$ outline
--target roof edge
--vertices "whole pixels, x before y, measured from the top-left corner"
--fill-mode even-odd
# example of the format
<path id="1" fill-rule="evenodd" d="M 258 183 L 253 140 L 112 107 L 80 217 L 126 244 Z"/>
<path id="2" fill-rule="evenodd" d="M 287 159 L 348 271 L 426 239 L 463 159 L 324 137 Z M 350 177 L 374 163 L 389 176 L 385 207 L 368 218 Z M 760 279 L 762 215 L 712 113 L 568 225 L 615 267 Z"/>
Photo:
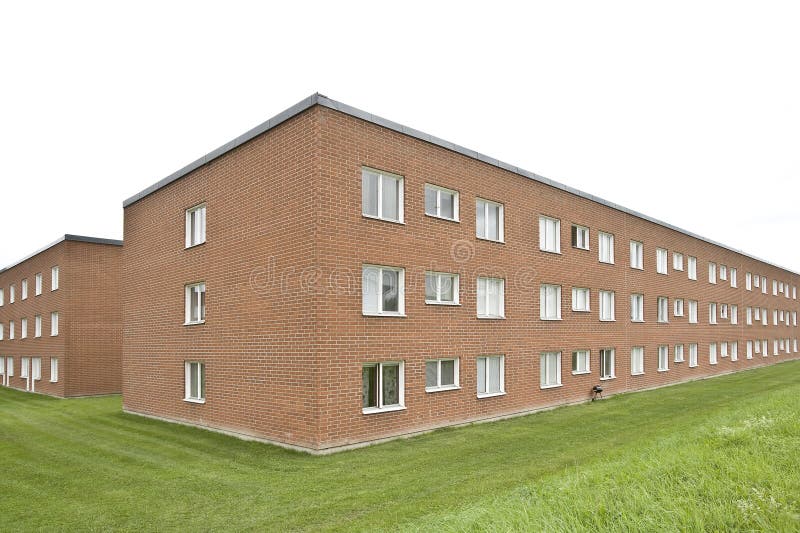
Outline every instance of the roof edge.
<path id="1" fill-rule="evenodd" d="M 800 273 L 765 260 L 660 220 L 564 184 L 445 140 L 367 112 L 319 94 L 315 93 L 231 141 L 186 166 L 124 201 L 123 208 L 127 207 L 204 165 L 273 128 L 315 105 L 320 105 L 408 136 L 427 142 L 544 184 L 666 228 L 796 275 Z"/>
<path id="2" fill-rule="evenodd" d="M 2 273 L 13 268 L 34 257 L 61 243 L 68 241 L 119 246 L 123 246 L 123 241 L 119 240 L 70 234 L 65 234 L 54 241 L 8 266 L 4 268 L 0 269 L 0 273 Z"/>

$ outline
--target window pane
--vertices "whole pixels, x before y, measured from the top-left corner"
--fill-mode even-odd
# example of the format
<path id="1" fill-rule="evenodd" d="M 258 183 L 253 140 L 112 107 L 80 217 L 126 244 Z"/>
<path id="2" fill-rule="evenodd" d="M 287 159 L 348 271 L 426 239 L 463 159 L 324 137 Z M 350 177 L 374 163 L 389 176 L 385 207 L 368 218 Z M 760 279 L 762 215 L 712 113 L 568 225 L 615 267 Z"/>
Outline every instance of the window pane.
<path id="1" fill-rule="evenodd" d="M 477 393 L 486 393 L 486 358 L 477 358 Z"/>
<path id="2" fill-rule="evenodd" d="M 437 189 L 432 188 L 426 186 L 425 191 L 425 213 L 429 215 L 437 216 Z"/>
<path id="3" fill-rule="evenodd" d="M 382 213 L 382 218 L 393 220 L 399 220 L 399 192 L 400 180 L 384 176 L 382 176 L 382 199 L 381 203 Z"/>
<path id="4" fill-rule="evenodd" d="M 491 205 L 491 203 L 488 207 L 488 221 L 487 238 L 494 240 L 499 240 L 499 207 L 496 205 Z"/>
<path id="5" fill-rule="evenodd" d="M 438 276 L 435 274 L 426 274 L 426 279 L 425 294 L 426 300 L 433 301 L 437 301 L 437 282 Z"/>
<path id="6" fill-rule="evenodd" d="M 397 312 L 399 309 L 399 275 L 397 271 L 389 270 L 382 270 L 383 294 L 383 312 Z"/>
<path id="7" fill-rule="evenodd" d="M 453 276 L 441 275 L 440 278 L 441 296 L 441 300 L 445 302 L 454 302 L 454 289 L 455 279 Z"/>
<path id="8" fill-rule="evenodd" d="M 486 205 L 485 202 L 478 200 L 476 203 L 476 235 L 482 238 L 486 238 L 486 230 L 485 209 Z"/>
<path id="9" fill-rule="evenodd" d="M 492 357 L 488 359 L 488 392 L 500 392 L 500 357 Z"/>
<path id="10" fill-rule="evenodd" d="M 363 407 L 377 407 L 377 366 L 365 366 L 362 370 L 362 403 Z"/>
<path id="11" fill-rule="evenodd" d="M 451 219 L 455 218 L 454 217 L 454 194 L 442 191 L 440 191 L 440 216 Z"/>
<path id="12" fill-rule="evenodd" d="M 189 396 L 191 398 L 198 398 L 199 388 L 197 367 L 197 363 L 189 363 L 189 381 L 190 385 Z"/>
<path id="13" fill-rule="evenodd" d="M 430 361 L 426 363 L 426 387 L 436 387 L 438 384 L 438 376 L 437 378 L 438 370 L 438 361 Z"/>
<path id="14" fill-rule="evenodd" d="M 399 365 L 394 364 L 388 365 L 384 364 L 382 367 L 383 406 L 397 405 L 400 403 L 399 396 Z"/>
<path id="15" fill-rule="evenodd" d="M 478 278 L 477 285 L 477 299 L 478 315 L 483 316 L 487 314 L 486 304 L 487 278 Z"/>
<path id="16" fill-rule="evenodd" d="M 364 170 L 362 173 L 362 210 L 363 214 L 373 216 L 378 216 L 378 175 L 372 172 Z"/>
<path id="17" fill-rule="evenodd" d="M 455 380 L 454 376 L 455 374 L 455 360 L 444 360 L 440 362 L 441 368 L 441 385 L 455 385 Z"/>

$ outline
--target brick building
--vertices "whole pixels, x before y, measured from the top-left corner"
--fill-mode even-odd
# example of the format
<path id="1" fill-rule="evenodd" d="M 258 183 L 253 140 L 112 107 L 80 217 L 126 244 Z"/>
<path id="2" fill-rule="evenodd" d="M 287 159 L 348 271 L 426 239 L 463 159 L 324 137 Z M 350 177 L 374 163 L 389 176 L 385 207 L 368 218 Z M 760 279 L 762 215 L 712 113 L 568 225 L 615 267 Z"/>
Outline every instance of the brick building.
<path id="1" fill-rule="evenodd" d="M 123 398 L 124 410 L 321 452 L 454 424 L 495 418 L 588 399 L 595 384 L 612 393 L 649 388 L 798 358 L 797 274 L 638 213 L 466 149 L 315 94 L 258 127 L 125 201 L 123 281 Z"/>
<path id="2" fill-rule="evenodd" d="M 64 397 L 117 393 L 121 392 L 121 310 L 119 288 L 122 241 L 70 235 L 66 235 L 55 242 L 0 272 L 0 385 L 28 391 Z"/>

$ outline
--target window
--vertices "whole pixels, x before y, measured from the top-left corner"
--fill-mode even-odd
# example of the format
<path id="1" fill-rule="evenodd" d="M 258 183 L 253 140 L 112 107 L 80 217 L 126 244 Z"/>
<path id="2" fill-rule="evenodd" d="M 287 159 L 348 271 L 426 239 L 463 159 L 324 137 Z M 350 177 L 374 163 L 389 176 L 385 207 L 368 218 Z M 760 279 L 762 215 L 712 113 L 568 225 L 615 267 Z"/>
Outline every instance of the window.
<path id="1" fill-rule="evenodd" d="M 730 349 L 730 353 L 731 361 L 737 361 L 738 359 L 738 343 L 737 341 L 733 341 L 729 343 Z"/>
<path id="2" fill-rule="evenodd" d="M 752 307 L 747 306 L 749 307 L 746 307 L 746 324 L 748 325 L 752 325 Z"/>
<path id="3" fill-rule="evenodd" d="M 6 374 L 9 378 L 14 376 L 14 358 L 9 356 L 6 360 Z"/>
<path id="4" fill-rule="evenodd" d="M 756 354 L 760 354 L 761 352 L 761 343 L 759 340 L 755 340 L 755 352 Z"/>
<path id="5" fill-rule="evenodd" d="M 21 300 L 26 300 L 28 296 L 28 280 L 24 278 L 21 282 Z"/>
<path id="6" fill-rule="evenodd" d="M 746 286 L 746 290 L 751 292 L 752 288 L 752 275 L 750 272 L 746 272 L 746 278 L 745 276 Z"/>
<path id="7" fill-rule="evenodd" d="M 684 265 L 683 267 L 684 261 L 682 253 L 673 252 L 673 269 L 677 271 L 684 271 Z"/>
<path id="8" fill-rule="evenodd" d="M 27 318 L 22 318 L 21 321 L 21 331 L 20 338 L 23 339 L 27 338 L 27 330 L 28 322 Z"/>
<path id="9" fill-rule="evenodd" d="M 600 321 L 615 321 L 614 291 L 603 291 L 599 291 L 600 297 Z"/>
<path id="10" fill-rule="evenodd" d="M 9 322 L 9 340 L 14 340 L 15 338 L 15 324 L 13 320 Z"/>
<path id="11" fill-rule="evenodd" d="M 728 305 L 723 303 L 724 304 L 720 304 L 720 318 L 725 319 L 729 318 L 728 317 Z"/>
<path id="12" fill-rule="evenodd" d="M 430 216 L 455 221 L 459 221 L 459 196 L 458 192 L 448 189 L 429 184 L 425 184 L 425 213 Z"/>
<path id="13" fill-rule="evenodd" d="M 709 324 L 716 324 L 717 322 L 717 304 L 715 303 L 710 303 L 709 306 Z"/>
<path id="14" fill-rule="evenodd" d="M 541 356 L 540 388 L 548 388 L 561 386 L 561 352 L 544 352 Z"/>
<path id="15" fill-rule="evenodd" d="M 561 287 L 556 285 L 542 284 L 540 288 L 540 318 L 543 320 L 561 320 Z"/>
<path id="16" fill-rule="evenodd" d="M 438 359 L 426 361 L 426 392 L 433 392 L 458 388 L 459 382 L 459 359 Z"/>
<path id="17" fill-rule="evenodd" d="M 644 374 L 644 347 L 631 347 L 631 375 L 639 375 Z"/>
<path id="18" fill-rule="evenodd" d="M 766 276 L 762 276 L 761 279 L 761 289 L 763 294 L 767 294 L 767 283 L 768 281 Z"/>
<path id="19" fill-rule="evenodd" d="M 709 362 L 712 366 L 717 364 L 717 344 L 715 343 L 710 343 L 709 348 Z"/>
<path id="20" fill-rule="evenodd" d="M 778 282 L 777 280 L 773 280 L 773 296 L 777 296 L 778 294 Z M 27 284 L 26 280 L 23 280 L 23 284 L 25 285 Z M 26 291 L 23 291 L 24 295 Z M 23 299 L 25 298 L 23 295 Z"/>
<path id="21" fill-rule="evenodd" d="M 587 250 L 589 249 L 589 228 L 576 225 L 572 225 L 572 246 L 576 248 Z"/>
<path id="22" fill-rule="evenodd" d="M 363 216 L 394 222 L 403 222 L 403 177 L 370 169 L 362 168 L 362 212 Z"/>
<path id="23" fill-rule="evenodd" d="M 480 318 L 504 318 L 504 279 L 480 277 L 477 280 L 477 316 Z"/>
<path id="24" fill-rule="evenodd" d="M 664 323 L 668 322 L 668 297 L 658 297 L 657 302 L 657 319 L 659 323 Z"/>
<path id="25" fill-rule="evenodd" d="M 42 323 L 42 319 L 41 315 L 35 315 L 35 330 L 34 335 L 36 338 L 41 337 Z"/>
<path id="26" fill-rule="evenodd" d="M 761 308 L 757 307 L 755 309 L 755 320 L 757 321 L 761 320 Z"/>
<path id="27" fill-rule="evenodd" d="M 2 323 L 0 323 L 0 340 L 1 342 L 4 338 L 4 324 Z"/>
<path id="28" fill-rule="evenodd" d="M 580 288 L 574 287 L 572 290 L 572 311 L 581 311 L 586 312 L 590 311 L 590 289 L 586 288 Z"/>
<path id="29" fill-rule="evenodd" d="M 29 369 L 30 363 L 29 365 L 30 358 L 28 357 L 22 357 L 21 359 L 21 363 L 20 378 L 29 378 L 30 374 L 29 373 Z"/>
<path id="30" fill-rule="evenodd" d="M 459 302 L 459 275 L 455 274 L 434 272 L 426 272 L 426 292 L 425 301 L 429 304 L 434 304 L 457 305 Z"/>
<path id="31" fill-rule="evenodd" d="M 698 345 L 695 343 L 691 343 L 689 346 L 689 367 L 697 367 L 698 365 L 697 359 L 698 353 Z"/>
<path id="32" fill-rule="evenodd" d="M 730 284 L 732 288 L 737 288 L 737 269 L 732 267 L 729 269 L 730 277 Z"/>
<path id="33" fill-rule="evenodd" d="M 773 325 L 778 325 L 778 310 L 773 310 Z"/>
<path id="34" fill-rule="evenodd" d="M 362 314 L 367 315 L 393 315 L 400 316 L 404 314 L 404 269 L 389 267 L 363 265 L 362 270 Z"/>
<path id="35" fill-rule="evenodd" d="M 185 364 L 185 401 L 201 403 L 205 403 L 205 366 L 204 362 L 188 361 Z"/>
<path id="36" fill-rule="evenodd" d="M 51 269 L 51 291 L 56 291 L 59 287 L 59 267 L 54 265 Z"/>
<path id="37" fill-rule="evenodd" d="M 504 356 L 488 356 L 477 358 L 477 391 L 478 397 L 484 397 L 504 394 Z"/>
<path id="38" fill-rule="evenodd" d="M 730 321 L 732 325 L 737 325 L 738 323 L 738 306 L 736 305 L 731 305 L 730 308 Z"/>
<path id="39" fill-rule="evenodd" d="M 728 356 L 728 343 L 726 342 L 721 342 L 720 345 L 720 356 L 724 358 Z"/>
<path id="40" fill-rule="evenodd" d="M 4 289 L 0 288 L 0 307 L 4 305 Z"/>
<path id="41" fill-rule="evenodd" d="M 544 216 L 540 216 L 539 221 L 539 230 L 540 250 L 555 253 L 560 253 L 560 220 Z"/>
<path id="42" fill-rule="evenodd" d="M 206 241 L 206 204 L 201 204 L 186 210 L 185 215 L 185 247 L 187 248 L 201 244 Z"/>
<path id="43" fill-rule="evenodd" d="M 50 357 L 50 383 L 54 383 L 58 382 L 59 360 L 57 357 Z"/>
<path id="44" fill-rule="evenodd" d="M 668 357 L 669 353 L 667 345 L 660 345 L 658 348 L 658 371 L 663 372 L 668 370 Z"/>
<path id="45" fill-rule="evenodd" d="M 761 279 L 759 275 L 755 275 L 754 280 L 754 286 L 757 288 L 761 287 L 760 286 L 760 279 Z"/>
<path id="46" fill-rule="evenodd" d="M 775 356 L 779 355 L 779 350 L 778 346 L 779 342 L 778 340 L 773 340 L 773 355 Z"/>
<path id="47" fill-rule="evenodd" d="M 798 287 L 794 286 L 792 288 L 792 297 L 795 301 L 797 298 L 797 288 Z M 3 291 L 0 291 L 0 305 L 2 305 L 2 296 L 1 292 Z"/>
<path id="48" fill-rule="evenodd" d="M 792 313 L 792 320 L 793 326 L 797 326 L 797 313 L 798 312 L 794 311 Z"/>
<path id="49" fill-rule="evenodd" d="M 643 311 L 643 294 L 631 294 L 631 322 L 644 322 Z"/>
<path id="50" fill-rule="evenodd" d="M 761 311 L 761 315 L 762 325 L 766 326 L 768 323 L 767 309 L 762 307 Z"/>
<path id="51" fill-rule="evenodd" d="M 478 238 L 500 242 L 504 241 L 504 210 L 503 205 L 486 200 L 476 199 L 476 235 Z"/>
<path id="52" fill-rule="evenodd" d="M 590 372 L 590 350 L 577 350 L 572 353 L 572 374 L 585 374 Z"/>
<path id="53" fill-rule="evenodd" d="M 630 241 L 630 264 L 631 268 L 643 270 L 643 243 L 636 241 Z"/>
<path id="54" fill-rule="evenodd" d="M 38 296 L 42 294 L 42 274 L 38 272 L 35 276 L 35 295 Z"/>
<path id="55" fill-rule="evenodd" d="M 41 380 L 41 357 L 31 357 L 31 372 L 32 376 L 31 376 L 33 380 Z"/>
<path id="56" fill-rule="evenodd" d="M 798 340 L 796 337 L 793 341 L 793 350 L 796 354 L 798 351 Z"/>
<path id="57" fill-rule="evenodd" d="M 696 269 L 697 265 L 697 257 L 688 256 L 687 261 L 687 269 L 688 279 L 693 280 L 697 280 L 697 273 Z"/>
<path id="58" fill-rule="evenodd" d="M 611 379 L 615 377 L 615 352 L 613 348 L 611 349 L 600 349 L 600 379 L 603 380 Z"/>
<path id="59" fill-rule="evenodd" d="M 727 280 L 727 266 L 721 264 L 719 268 L 720 272 L 718 277 L 722 280 Z"/>
<path id="60" fill-rule="evenodd" d="M 709 261 L 708 268 L 708 277 L 709 283 L 714 284 L 716 284 L 716 277 L 717 267 L 716 263 L 710 262 Z"/>
<path id="61" fill-rule="evenodd" d="M 614 235 L 607 233 L 599 232 L 599 262 L 613 264 L 614 262 Z"/>
<path id="62" fill-rule="evenodd" d="M 679 317 L 685 316 L 684 315 L 684 300 L 682 299 L 675 299 L 674 302 L 674 316 Z"/>
<path id="63" fill-rule="evenodd" d="M 748 359 L 752 359 L 753 355 L 753 341 L 749 339 L 746 343 L 746 358 Z"/>
<path id="64" fill-rule="evenodd" d="M 51 312 L 51 317 L 50 315 L 51 323 L 51 336 L 56 336 L 58 335 L 59 323 L 59 319 L 58 312 Z"/>
<path id="65" fill-rule="evenodd" d="M 15 289 L 15 285 L 11 284 L 9 288 L 9 298 L 10 304 L 11 304 L 15 303 L 16 293 Z"/>
<path id="66" fill-rule="evenodd" d="M 185 324 L 200 324 L 205 322 L 206 298 L 206 290 L 205 283 L 196 283 L 185 286 Z"/>
<path id="67" fill-rule="evenodd" d="M 403 362 L 366 363 L 362 368 L 362 412 L 366 414 L 386 410 L 395 410 L 404 409 L 404 366 Z"/>
<path id="68" fill-rule="evenodd" d="M 689 315 L 688 317 L 689 323 L 697 324 L 698 320 L 697 315 L 698 302 L 693 300 L 688 300 L 688 311 Z"/>
<path id="69" fill-rule="evenodd" d="M 657 248 L 657 273 L 662 274 L 668 274 L 668 253 L 666 249 Z"/>
<path id="70" fill-rule="evenodd" d="M 766 339 L 763 339 L 762 342 L 762 353 L 763 357 L 767 357 L 768 355 L 768 348 L 767 344 L 768 344 Z"/>
<path id="71" fill-rule="evenodd" d="M 681 344 L 676 344 L 674 347 L 674 360 L 676 363 L 679 362 L 684 362 L 684 346 Z"/>

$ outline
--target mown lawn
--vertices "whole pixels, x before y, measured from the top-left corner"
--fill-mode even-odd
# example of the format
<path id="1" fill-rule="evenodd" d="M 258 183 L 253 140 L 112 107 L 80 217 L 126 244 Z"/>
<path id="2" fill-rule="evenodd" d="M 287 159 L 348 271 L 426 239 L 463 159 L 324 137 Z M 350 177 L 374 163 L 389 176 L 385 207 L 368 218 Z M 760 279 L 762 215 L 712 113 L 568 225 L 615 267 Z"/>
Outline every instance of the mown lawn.
<path id="1" fill-rule="evenodd" d="M 437 431 L 430 434 L 330 456 L 317 457 L 121 413 L 119 397 L 60 400 L 0 389 L 0 531 L 51 530 L 260 530 L 467 530 L 594 531 L 741 530 L 800 531 L 800 361 L 643 393 L 620 395 L 600 402 L 565 408 L 500 422 Z"/>

